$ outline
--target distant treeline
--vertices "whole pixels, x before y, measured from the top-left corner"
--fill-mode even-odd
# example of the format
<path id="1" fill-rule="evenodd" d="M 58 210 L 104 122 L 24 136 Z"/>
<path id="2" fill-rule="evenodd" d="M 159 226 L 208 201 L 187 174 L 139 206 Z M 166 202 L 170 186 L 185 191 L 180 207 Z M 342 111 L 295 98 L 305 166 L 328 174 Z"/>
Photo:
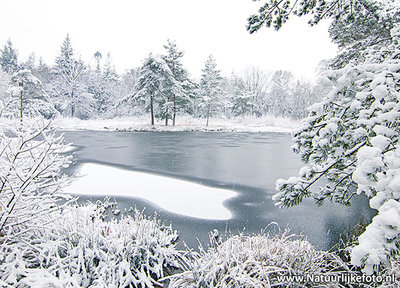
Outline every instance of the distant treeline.
<path id="1" fill-rule="evenodd" d="M 148 114 L 153 125 L 155 119 L 163 119 L 166 125 L 175 123 L 177 115 L 187 114 L 207 119 L 207 126 L 209 117 L 263 116 L 268 115 L 298 119 L 307 116 L 307 107 L 318 101 L 326 88 L 313 84 L 309 81 L 299 80 L 289 71 L 266 72 L 257 68 L 250 68 L 240 74 L 233 73 L 227 77 L 223 77 L 212 54 L 206 61 L 199 80 L 193 80 L 181 62 L 184 53 L 178 49 L 176 43 L 170 40 L 164 45 L 165 51 L 163 55 L 149 55 L 142 63 L 141 67 L 131 69 L 120 75 L 116 71 L 109 54 L 104 57 L 99 51 L 94 53 L 95 67 L 91 67 L 78 58 L 67 35 L 60 48 L 60 52 L 52 66 L 47 65 L 44 61 L 33 54 L 24 62 L 19 62 L 17 51 L 9 40 L 0 51 L 0 63 L 2 70 L 0 74 L 0 96 L 10 112 L 22 117 L 29 114 L 39 113 L 48 118 L 58 115 L 83 119 L 96 118 L 111 118 L 117 116 L 128 116 Z"/>

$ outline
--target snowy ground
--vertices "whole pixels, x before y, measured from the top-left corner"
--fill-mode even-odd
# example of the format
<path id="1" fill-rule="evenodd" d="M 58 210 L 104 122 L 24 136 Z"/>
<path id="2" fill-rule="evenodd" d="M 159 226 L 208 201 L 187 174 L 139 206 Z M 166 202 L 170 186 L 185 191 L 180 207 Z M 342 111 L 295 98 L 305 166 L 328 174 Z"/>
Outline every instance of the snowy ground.
<path id="1" fill-rule="evenodd" d="M 299 126 L 300 121 L 292 120 L 286 118 L 264 117 L 259 118 L 251 117 L 239 117 L 231 119 L 210 119 L 208 128 L 205 126 L 206 120 L 195 118 L 189 116 L 177 117 L 176 125 L 172 127 L 172 121 L 170 121 L 170 126 L 164 126 L 164 121 L 158 121 L 155 126 L 149 125 L 150 121 L 149 117 L 138 117 L 124 118 L 104 119 L 82 120 L 75 118 L 62 118 L 54 120 L 54 126 L 59 129 L 64 130 L 74 130 L 127 131 L 206 131 L 229 132 L 275 132 L 290 133 Z"/>
<path id="2" fill-rule="evenodd" d="M 236 196 L 237 193 L 229 190 L 219 189 L 201 185 L 187 181 L 145 173 L 120 169 L 108 166 L 95 164 L 83 164 L 79 171 L 78 178 L 69 186 L 64 189 L 66 194 L 81 195 L 114 196 L 135 197 L 140 198 L 151 202 L 168 211 L 186 216 L 204 219 L 223 220 L 231 219 L 232 213 L 222 204 L 228 199 Z"/>

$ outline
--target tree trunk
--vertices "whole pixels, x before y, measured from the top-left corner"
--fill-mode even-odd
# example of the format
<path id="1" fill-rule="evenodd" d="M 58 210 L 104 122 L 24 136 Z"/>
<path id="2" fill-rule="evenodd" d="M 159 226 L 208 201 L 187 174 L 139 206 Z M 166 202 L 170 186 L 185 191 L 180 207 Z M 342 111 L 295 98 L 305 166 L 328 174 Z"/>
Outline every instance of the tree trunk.
<path id="1" fill-rule="evenodd" d="M 167 108 L 165 112 L 165 126 L 168 126 L 168 111 L 169 113 L 168 109 L 168 105 Z M 170 99 L 168 95 L 167 100 L 167 104 L 169 104 L 169 101 Z"/>
<path id="2" fill-rule="evenodd" d="M 72 88 L 70 95 L 71 101 L 71 118 L 73 118 L 75 114 L 75 105 L 74 92 Z"/>
<path id="3" fill-rule="evenodd" d="M 173 122 L 173 126 L 175 126 L 176 109 L 176 97 L 174 92 L 173 97 L 173 116 L 172 120 Z M 175 79 L 176 79 L 175 63 L 173 61 L 172 63 L 172 74 Z"/>
<path id="4" fill-rule="evenodd" d="M 173 100 L 173 106 L 174 104 L 173 109 L 173 126 L 175 126 L 176 110 L 176 97 L 174 93 Z"/>
<path id="5" fill-rule="evenodd" d="M 154 119 L 153 104 L 153 95 L 150 96 L 150 101 L 151 117 L 151 125 L 154 125 Z"/>
<path id="6" fill-rule="evenodd" d="M 209 122 L 210 110 L 210 106 L 208 106 L 207 113 L 207 117 L 206 126 L 208 126 Z"/>
<path id="7" fill-rule="evenodd" d="M 21 89 L 20 98 L 20 121 L 22 124 L 23 120 L 23 92 Z"/>

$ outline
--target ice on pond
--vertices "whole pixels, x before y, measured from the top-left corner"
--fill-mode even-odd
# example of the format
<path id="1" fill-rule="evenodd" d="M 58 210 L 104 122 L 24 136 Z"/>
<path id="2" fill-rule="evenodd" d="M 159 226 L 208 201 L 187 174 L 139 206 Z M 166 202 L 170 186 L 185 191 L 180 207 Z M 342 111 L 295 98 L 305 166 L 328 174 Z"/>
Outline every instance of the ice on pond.
<path id="1" fill-rule="evenodd" d="M 232 217 L 231 212 L 224 206 L 224 202 L 228 199 L 237 196 L 236 192 L 229 190 L 210 187 L 187 181 L 140 172 L 127 170 L 98 164 L 87 163 L 81 166 L 77 179 L 70 185 L 64 189 L 64 193 L 78 195 L 111 196 L 136 197 L 151 202 L 168 211 L 186 216 L 204 219 L 219 220 L 226 220 Z"/>

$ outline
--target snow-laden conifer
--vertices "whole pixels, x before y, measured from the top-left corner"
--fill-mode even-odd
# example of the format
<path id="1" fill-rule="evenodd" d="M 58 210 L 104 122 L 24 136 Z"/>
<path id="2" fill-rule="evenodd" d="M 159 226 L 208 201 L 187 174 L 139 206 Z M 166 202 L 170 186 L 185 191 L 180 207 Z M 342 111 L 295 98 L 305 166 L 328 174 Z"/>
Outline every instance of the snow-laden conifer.
<path id="1" fill-rule="evenodd" d="M 246 85 L 245 81 L 241 78 L 233 74 L 230 78 L 227 90 L 228 96 L 230 100 L 232 108 L 232 114 L 235 116 L 239 116 L 250 115 L 254 113 L 257 113 L 258 109 L 255 95 L 255 91 L 251 91 Z"/>
<path id="2" fill-rule="evenodd" d="M 374 46 L 367 50 L 365 63 L 355 66 L 351 65 L 327 73 L 334 85 L 334 89 L 324 101 L 311 107 L 310 114 L 301 130 L 295 134 L 295 142 L 294 149 L 307 164 L 301 169 L 299 176 L 276 182 L 279 193 L 273 196 L 280 206 L 287 207 L 299 203 L 305 197 L 314 197 L 320 205 L 326 198 L 344 204 L 350 204 L 353 195 L 363 193 L 369 197 L 371 207 L 377 210 L 378 214 L 359 239 L 359 245 L 354 248 L 352 262 L 357 265 L 364 265 L 367 271 L 371 273 L 374 266 L 386 263 L 393 253 L 397 254 L 400 237 L 400 198 L 398 180 L 400 168 L 399 164 L 400 106 L 400 62 L 399 29 L 395 27 L 392 31 L 393 43 L 387 47 Z M 321 179 L 327 179 L 329 182 L 316 191 L 311 189 Z"/>
<path id="3" fill-rule="evenodd" d="M 171 71 L 172 75 L 176 82 L 172 84 L 174 84 L 174 89 L 169 89 L 171 94 L 168 98 L 172 99 L 173 107 L 172 120 L 174 126 L 176 122 L 176 116 L 177 112 L 181 111 L 186 112 L 191 112 L 192 100 L 194 92 L 194 85 L 188 76 L 188 73 L 183 67 L 181 60 L 184 54 L 182 51 L 178 50 L 176 43 L 174 41 L 168 40 L 166 45 L 163 45 L 167 53 L 161 57 L 164 59 Z"/>
<path id="4" fill-rule="evenodd" d="M 168 119 L 173 118 L 174 104 L 172 95 L 180 94 L 181 85 L 175 78 L 165 60 L 161 57 L 150 54 L 144 61 L 139 71 L 139 75 L 136 84 L 134 94 L 127 97 L 122 100 L 120 105 L 133 101 L 144 106 L 147 111 L 150 111 L 151 123 L 153 126 L 155 122 L 155 116 L 165 120 L 165 125 L 168 125 Z"/>
<path id="5" fill-rule="evenodd" d="M 336 70 L 330 70 L 326 74 L 332 83 L 333 89 L 322 102 L 311 107 L 309 116 L 294 137 L 296 143 L 293 147 L 306 164 L 299 172 L 299 176 L 277 181 L 277 194 L 273 197 L 281 207 L 288 207 L 299 203 L 306 197 L 312 197 L 321 205 L 326 198 L 344 204 L 350 204 L 354 195 L 363 193 L 370 198 L 370 206 L 377 210 L 378 214 L 360 237 L 359 242 L 352 251 L 352 263 L 363 268 L 369 274 L 383 265 L 386 269 L 394 263 L 398 263 L 400 242 L 400 200 L 398 180 L 399 162 L 400 74 L 400 7 L 399 2 L 394 0 L 310 1 L 306 0 L 298 2 L 282 1 L 278 3 L 274 1 L 268 2 L 259 10 L 259 14 L 250 17 L 248 29 L 252 32 L 257 31 L 263 24 L 279 29 L 292 12 L 300 16 L 313 13 L 312 24 L 316 24 L 322 19 L 328 17 L 333 18 L 330 32 L 333 39 L 341 47 L 341 54 L 330 64 Z M 317 185 L 319 189 L 311 189 Z"/>
<path id="6" fill-rule="evenodd" d="M 68 34 L 61 46 L 60 53 L 57 58 L 54 68 L 54 77 L 51 88 L 52 94 L 55 97 L 56 107 L 60 112 L 68 116 L 73 117 L 88 118 L 92 113 L 94 106 L 93 94 L 88 91 L 89 74 L 87 72 L 87 68 L 81 59 L 76 59 L 69 36 Z"/>
<path id="7" fill-rule="evenodd" d="M 199 87 L 199 91 L 198 108 L 200 116 L 206 118 L 206 126 L 208 126 L 210 117 L 218 116 L 222 116 L 225 109 L 227 105 L 226 96 L 221 86 L 222 78 L 220 74 L 220 70 L 217 69 L 217 64 L 215 60 L 211 54 L 207 60 L 206 60 L 204 68 L 202 69 L 202 73 Z"/>
<path id="8" fill-rule="evenodd" d="M 9 39 L 4 46 L 0 51 L 0 65 L 3 71 L 9 74 L 12 74 L 19 70 L 18 61 L 18 57 L 16 49 L 14 48 L 12 43 Z"/>
<path id="9" fill-rule="evenodd" d="M 32 117 L 39 116 L 50 118 L 56 113 L 56 111 L 40 80 L 31 73 L 33 72 L 24 69 L 14 73 L 10 80 L 8 91 L 9 95 L 8 99 L 5 99 L 8 107 L 8 111 L 16 117 L 19 117 L 21 121 L 24 116 Z"/>

